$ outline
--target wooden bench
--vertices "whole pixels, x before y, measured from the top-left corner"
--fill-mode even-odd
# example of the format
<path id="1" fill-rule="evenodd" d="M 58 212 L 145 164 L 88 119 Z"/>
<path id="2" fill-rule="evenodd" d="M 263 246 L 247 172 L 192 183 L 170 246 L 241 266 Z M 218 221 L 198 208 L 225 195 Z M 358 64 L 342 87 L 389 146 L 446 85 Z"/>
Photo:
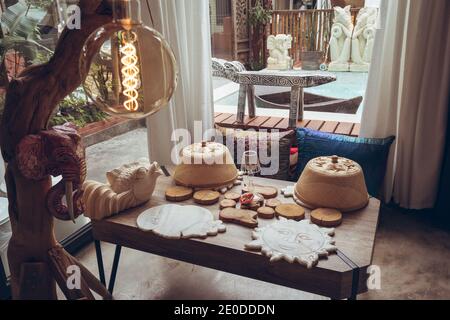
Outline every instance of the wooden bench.
<path id="1" fill-rule="evenodd" d="M 257 116 L 251 119 L 249 116 L 245 116 L 242 124 L 238 123 L 236 114 L 228 113 L 214 113 L 215 120 L 215 124 L 222 127 L 246 129 L 253 129 L 257 130 L 261 129 L 270 130 L 277 130 L 284 131 L 289 129 L 289 119 L 287 118 L 264 116 Z M 351 136 L 355 137 L 359 136 L 360 130 L 360 124 L 356 123 L 331 121 L 315 120 L 304 120 L 298 122 L 297 127 L 302 127 L 324 132 Z"/>

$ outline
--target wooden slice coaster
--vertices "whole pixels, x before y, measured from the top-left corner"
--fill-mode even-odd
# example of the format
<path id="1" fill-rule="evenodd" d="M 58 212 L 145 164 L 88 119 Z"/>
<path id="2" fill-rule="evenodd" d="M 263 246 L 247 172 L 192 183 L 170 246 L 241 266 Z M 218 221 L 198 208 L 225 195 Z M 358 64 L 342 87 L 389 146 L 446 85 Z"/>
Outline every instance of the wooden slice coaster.
<path id="1" fill-rule="evenodd" d="M 274 209 L 278 206 L 282 204 L 282 202 L 280 200 L 276 199 L 270 199 L 266 201 L 266 206 Z"/>
<path id="2" fill-rule="evenodd" d="M 320 209 L 313 210 L 311 213 L 311 220 L 313 223 L 323 227 L 335 227 L 339 226 L 342 222 L 343 217 L 341 212 L 337 210 L 333 209 L 325 208 L 318 208 Z"/>
<path id="3" fill-rule="evenodd" d="M 214 204 L 218 202 L 220 198 L 220 193 L 216 191 L 210 190 L 203 190 L 195 192 L 193 197 L 195 202 L 198 204 L 203 205 L 210 205 Z"/>
<path id="4" fill-rule="evenodd" d="M 255 185 L 254 188 L 254 192 L 259 194 L 265 198 L 265 199 L 269 199 L 276 198 L 278 195 L 278 190 L 276 187 L 268 186 L 261 186 Z M 246 186 L 245 185 L 242 189 L 242 190 L 244 193 L 248 192 L 248 190 Z"/>
<path id="5" fill-rule="evenodd" d="M 256 218 L 257 214 L 256 212 L 249 210 L 231 208 L 227 208 L 220 211 L 219 215 L 219 219 L 225 222 L 229 222 L 238 224 L 250 228 L 254 228 L 258 226 L 258 222 Z"/>
<path id="6" fill-rule="evenodd" d="M 225 199 L 220 202 L 220 208 L 221 210 L 227 208 L 235 208 L 237 206 L 237 202 L 233 200 L 227 199 Z"/>
<path id="7" fill-rule="evenodd" d="M 275 216 L 275 211 L 273 208 L 266 206 L 264 207 L 262 207 L 257 210 L 258 216 L 259 217 L 265 219 L 273 219 Z"/>
<path id="8" fill-rule="evenodd" d="M 175 186 L 168 188 L 165 193 L 166 200 L 173 202 L 179 202 L 183 201 L 188 200 L 193 197 L 193 189 L 185 187 L 179 186 Z"/>
<path id="9" fill-rule="evenodd" d="M 275 211 L 277 215 L 288 219 L 292 219 L 298 221 L 303 220 L 305 217 L 305 209 L 302 207 L 298 205 L 294 204 L 281 204 L 275 208 Z"/>
<path id="10" fill-rule="evenodd" d="M 234 192 L 228 192 L 226 193 L 225 193 L 224 197 L 226 198 L 224 199 L 232 200 L 236 202 L 239 202 L 241 195 L 241 194 Z"/>
<path id="11" fill-rule="evenodd" d="M 245 209 L 248 210 L 257 211 L 260 207 L 261 209 L 262 204 L 261 203 L 253 200 L 251 204 L 241 204 L 241 209 Z"/>

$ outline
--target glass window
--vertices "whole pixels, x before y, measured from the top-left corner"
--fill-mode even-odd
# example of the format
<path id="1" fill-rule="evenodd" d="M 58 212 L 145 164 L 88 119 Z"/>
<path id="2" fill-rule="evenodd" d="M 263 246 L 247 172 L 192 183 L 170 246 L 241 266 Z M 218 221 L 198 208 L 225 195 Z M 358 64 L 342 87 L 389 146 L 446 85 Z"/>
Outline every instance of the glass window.
<path id="1" fill-rule="evenodd" d="M 336 11 L 332 7 L 334 1 L 322 0 L 275 0 L 271 1 L 259 0 L 248 1 L 250 17 L 254 8 L 259 4 L 263 6 L 271 5 L 271 8 L 266 8 L 272 17 L 265 27 L 266 32 L 257 37 L 251 32 L 248 36 L 250 43 L 250 59 L 242 61 L 248 69 L 256 66 L 251 57 L 261 50 L 264 57 L 260 60 L 264 69 L 269 55 L 269 50 L 254 48 L 266 42 L 269 35 L 290 34 L 293 39 L 289 55 L 293 60 L 294 70 L 315 70 L 324 69 L 336 75 L 337 81 L 324 85 L 305 89 L 305 115 L 307 119 L 349 122 L 360 122 L 368 80 L 369 63 L 365 62 L 371 51 L 371 44 L 374 40 L 371 29 L 356 37 L 334 39 L 340 49 L 344 41 L 349 43 L 348 71 L 337 68 L 329 68 L 331 62 L 331 50 L 336 48 L 332 42 L 332 29 Z M 239 24 L 233 21 L 233 12 L 228 12 L 230 0 L 210 0 L 211 13 L 212 51 L 213 57 L 228 60 L 235 60 L 243 56 L 236 57 L 232 47 L 224 51 L 224 44 L 231 45 L 236 42 L 233 38 L 237 31 L 233 29 L 225 31 L 225 18 L 219 17 L 219 13 L 226 12 L 226 19 L 230 18 L 230 28 L 239 28 Z M 290 88 L 276 87 L 255 87 L 256 93 L 256 115 L 282 117 L 287 117 L 290 99 Z M 214 89 L 215 111 L 219 113 L 235 113 L 238 101 L 239 84 L 220 78 L 214 78 Z M 367 11 L 361 11 L 365 1 L 353 0 L 342 0 L 344 6 L 348 4 L 352 6 L 349 15 L 349 31 L 374 27 L 371 14 Z M 355 66 L 356 55 L 355 45 L 360 48 L 360 63 Z M 374 7 L 380 6 L 378 0 L 366 1 L 367 6 Z M 231 8 L 241 2 L 238 0 L 231 0 Z M 250 30 L 255 29 L 250 18 L 249 22 Z M 354 65 L 349 73 L 351 63 Z M 219 25 L 219 21 L 223 21 L 223 25 Z M 282 104 L 286 108 L 279 108 Z"/>

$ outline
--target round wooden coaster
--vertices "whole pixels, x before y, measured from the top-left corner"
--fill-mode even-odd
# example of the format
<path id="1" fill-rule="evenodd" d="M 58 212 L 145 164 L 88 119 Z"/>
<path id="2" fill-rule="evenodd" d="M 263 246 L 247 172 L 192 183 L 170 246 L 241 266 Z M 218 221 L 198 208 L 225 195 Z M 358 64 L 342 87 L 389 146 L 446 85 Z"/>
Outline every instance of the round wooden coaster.
<path id="1" fill-rule="evenodd" d="M 219 219 L 225 222 L 229 222 L 238 224 L 250 228 L 254 228 L 258 226 L 258 222 L 256 218 L 257 217 L 257 213 L 253 211 L 249 210 L 238 209 L 232 208 L 227 208 L 220 211 L 219 215 Z"/>
<path id="2" fill-rule="evenodd" d="M 298 221 L 303 220 L 305 217 L 305 210 L 303 207 L 299 206 L 296 204 L 281 204 L 275 208 L 275 211 L 277 215 L 288 219 L 292 219 Z"/>
<path id="3" fill-rule="evenodd" d="M 234 192 L 230 192 L 232 191 L 225 193 L 224 195 L 225 199 L 232 200 L 236 202 L 239 202 L 241 195 L 241 194 Z"/>
<path id="4" fill-rule="evenodd" d="M 266 206 L 267 207 L 262 207 L 257 210 L 258 216 L 259 217 L 265 219 L 271 219 L 275 217 L 275 211 L 273 208 Z"/>
<path id="5" fill-rule="evenodd" d="M 195 202 L 198 204 L 203 205 L 210 205 L 214 204 L 218 202 L 220 198 L 220 193 L 216 191 L 210 190 L 201 190 L 196 192 L 195 192 L 193 197 Z"/>
<path id="6" fill-rule="evenodd" d="M 342 222 L 343 217 L 341 212 L 337 210 L 333 209 L 325 208 L 318 208 L 320 209 L 313 210 L 311 213 L 311 220 L 313 223 L 323 227 L 335 227 L 339 226 Z"/>
<path id="7" fill-rule="evenodd" d="M 241 209 L 256 211 L 261 207 L 261 203 L 253 200 L 251 204 L 241 204 Z"/>
<path id="8" fill-rule="evenodd" d="M 266 199 L 270 199 L 275 198 L 278 196 L 278 190 L 276 187 L 268 186 L 263 186 L 255 185 L 254 188 L 254 192 L 261 195 L 262 196 Z M 244 193 L 248 192 L 247 186 L 246 188 L 245 185 L 242 189 L 242 190 Z"/>
<path id="9" fill-rule="evenodd" d="M 169 188 L 168 188 L 165 193 L 166 200 L 168 201 L 175 202 L 179 202 L 183 201 L 188 200 L 193 197 L 193 189 L 185 187 L 179 186 L 174 186 Z"/>
<path id="10" fill-rule="evenodd" d="M 270 199 L 266 201 L 266 206 L 274 209 L 278 206 L 282 204 L 282 202 L 280 200 L 276 199 Z"/>
<path id="11" fill-rule="evenodd" d="M 233 200 L 227 199 L 225 199 L 220 202 L 220 208 L 221 210 L 227 208 L 235 208 L 237 204 L 237 202 Z"/>

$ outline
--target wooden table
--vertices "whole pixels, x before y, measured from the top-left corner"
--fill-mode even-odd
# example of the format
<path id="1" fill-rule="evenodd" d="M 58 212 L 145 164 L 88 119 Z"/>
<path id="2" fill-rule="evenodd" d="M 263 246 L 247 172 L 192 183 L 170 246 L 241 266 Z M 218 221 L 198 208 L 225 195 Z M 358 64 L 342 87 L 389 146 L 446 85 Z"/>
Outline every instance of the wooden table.
<path id="1" fill-rule="evenodd" d="M 212 67 L 214 76 L 222 77 L 230 80 L 240 85 L 238 102 L 237 123 L 244 123 L 246 99 L 248 99 L 249 118 L 255 118 L 255 92 L 254 85 L 266 86 L 287 87 L 291 87 L 291 99 L 289 117 L 289 128 L 296 128 L 298 120 L 303 121 L 304 93 L 304 88 L 318 86 L 336 81 L 336 76 L 330 72 L 318 71 L 288 70 L 284 71 L 270 70 L 266 69 L 259 71 L 246 71 L 244 66 L 239 61 L 228 62 L 224 60 L 217 59 L 213 59 Z"/>
<path id="2" fill-rule="evenodd" d="M 105 220 L 92 222 L 101 282 L 106 283 L 101 252 L 100 241 L 108 242 L 117 245 L 108 289 L 112 292 L 114 285 L 122 246 L 165 257 L 280 285 L 329 297 L 333 299 L 356 299 L 357 294 L 367 291 L 367 269 L 371 264 L 380 206 L 379 200 L 372 198 L 367 208 L 356 212 L 345 214 L 343 224 L 336 229 L 335 238 L 338 252 L 329 256 L 328 259 L 321 259 L 316 267 L 308 269 L 298 264 L 291 264 L 284 261 L 273 263 L 260 253 L 245 250 L 244 245 L 251 241 L 251 229 L 232 224 L 227 224 L 227 231 L 223 234 L 205 239 L 168 240 L 149 232 L 143 232 L 137 228 L 136 219 L 144 211 L 153 206 L 166 204 L 165 191 L 172 183 L 170 176 L 160 177 L 152 199 L 149 203 L 141 207 L 129 210 L 121 214 Z M 255 184 L 276 186 L 282 188 L 293 183 L 283 181 L 255 178 Z M 206 207 L 218 218 L 219 209 L 217 204 Z M 293 199 L 279 195 L 279 199 L 284 202 L 293 202 Z M 259 219 L 259 225 L 264 226 L 274 221 Z M 192 199 L 180 204 L 193 204 Z M 237 186 L 235 190 L 239 192 L 241 187 Z"/>

